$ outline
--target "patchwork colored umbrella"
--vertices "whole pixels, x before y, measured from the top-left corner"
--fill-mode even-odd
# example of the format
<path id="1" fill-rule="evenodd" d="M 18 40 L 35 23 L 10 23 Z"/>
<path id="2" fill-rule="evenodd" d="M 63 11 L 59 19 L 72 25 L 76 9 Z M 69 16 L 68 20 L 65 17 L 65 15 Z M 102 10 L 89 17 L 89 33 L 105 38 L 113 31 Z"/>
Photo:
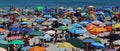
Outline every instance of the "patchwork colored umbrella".
<path id="1" fill-rule="evenodd" d="M 13 44 L 15 44 L 22 45 L 26 43 L 22 40 L 13 40 L 8 43 Z"/>

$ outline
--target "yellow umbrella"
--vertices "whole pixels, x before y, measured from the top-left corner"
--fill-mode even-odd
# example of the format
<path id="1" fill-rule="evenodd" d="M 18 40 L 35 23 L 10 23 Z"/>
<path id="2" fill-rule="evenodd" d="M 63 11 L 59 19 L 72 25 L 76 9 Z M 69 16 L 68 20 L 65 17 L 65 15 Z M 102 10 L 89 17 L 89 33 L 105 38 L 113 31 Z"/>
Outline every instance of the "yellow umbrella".
<path id="1" fill-rule="evenodd" d="M 116 23 L 116 24 L 112 26 L 113 29 L 120 28 L 120 23 Z"/>
<path id="2" fill-rule="evenodd" d="M 67 42 L 63 42 L 63 43 L 58 44 L 57 48 L 73 48 L 71 49 L 76 50 L 73 45 Z"/>
<path id="3" fill-rule="evenodd" d="M 75 47 L 71 44 L 67 42 L 63 42 L 63 43 L 58 44 L 57 48 L 73 48 Z"/>
<path id="4" fill-rule="evenodd" d="M 25 18 L 21 18 L 21 21 L 25 22 L 26 21 L 29 19 Z"/>

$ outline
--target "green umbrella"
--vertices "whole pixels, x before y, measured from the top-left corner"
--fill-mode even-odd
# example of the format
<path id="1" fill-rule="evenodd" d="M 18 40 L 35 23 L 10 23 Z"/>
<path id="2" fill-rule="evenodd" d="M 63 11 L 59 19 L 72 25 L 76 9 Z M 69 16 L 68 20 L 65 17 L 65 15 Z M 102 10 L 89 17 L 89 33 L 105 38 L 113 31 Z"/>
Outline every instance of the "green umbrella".
<path id="1" fill-rule="evenodd" d="M 82 8 L 80 7 L 78 7 L 77 10 L 82 10 Z"/>
<path id="2" fill-rule="evenodd" d="M 30 35 L 41 36 L 42 36 L 46 35 L 42 32 L 37 30 L 33 30 L 35 31 L 31 31 L 26 34 Z"/>
<path id="3" fill-rule="evenodd" d="M 74 46 L 80 48 L 84 48 L 85 45 L 84 45 L 83 41 L 77 38 L 72 38 L 67 41 L 72 44 Z"/>
<path id="4" fill-rule="evenodd" d="M 0 47 L 5 48 L 7 48 L 9 46 L 7 45 L 0 44 Z"/>
<path id="5" fill-rule="evenodd" d="M 59 30 L 64 30 L 68 29 L 68 26 L 60 26 L 56 29 Z"/>
<path id="6" fill-rule="evenodd" d="M 40 11 L 44 9 L 44 7 L 43 6 L 39 6 L 35 8 L 35 11 Z"/>
<path id="7" fill-rule="evenodd" d="M 98 38 L 92 38 L 92 41 L 93 39 L 96 43 L 97 42 L 101 43 L 101 40 Z"/>
<path id="8" fill-rule="evenodd" d="M 0 40 L 0 44 L 4 44 L 8 45 L 10 43 L 4 40 Z"/>
<path id="9" fill-rule="evenodd" d="M 26 43 L 22 40 L 13 40 L 8 43 L 13 44 L 22 45 Z"/>

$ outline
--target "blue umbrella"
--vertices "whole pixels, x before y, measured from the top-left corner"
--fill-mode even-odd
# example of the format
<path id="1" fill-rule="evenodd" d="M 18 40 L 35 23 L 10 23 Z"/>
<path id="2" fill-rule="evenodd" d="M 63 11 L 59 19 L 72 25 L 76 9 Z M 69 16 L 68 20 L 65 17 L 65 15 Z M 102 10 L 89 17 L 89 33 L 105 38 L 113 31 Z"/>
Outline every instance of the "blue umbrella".
<path id="1" fill-rule="evenodd" d="M 74 27 L 81 27 L 83 26 L 77 23 L 75 23 L 71 25 Z"/>
<path id="2" fill-rule="evenodd" d="M 51 12 L 51 10 L 47 8 L 42 11 L 49 13 L 47 12 Z"/>
<path id="3" fill-rule="evenodd" d="M 21 22 L 20 24 L 24 25 L 23 24 L 25 25 L 30 23 L 28 22 Z"/>
<path id="4" fill-rule="evenodd" d="M 10 31 L 17 31 L 21 32 L 22 30 L 22 28 L 14 27 L 9 28 Z"/>
<path id="5" fill-rule="evenodd" d="M 63 22 L 66 24 L 71 24 L 71 22 L 67 19 L 62 19 L 62 23 Z"/>
<path id="6" fill-rule="evenodd" d="M 25 28 L 21 31 L 26 32 L 34 31 L 30 28 Z"/>
<path id="7" fill-rule="evenodd" d="M 99 48 L 105 48 L 105 46 L 104 45 L 100 43 L 94 43 L 96 42 L 92 43 L 91 42 L 91 46 Z"/>
<path id="8" fill-rule="evenodd" d="M 0 23 L 0 27 L 3 27 L 5 25 L 1 24 Z"/>
<path id="9" fill-rule="evenodd" d="M 5 35 L 0 35 L 0 40 L 4 40 L 5 39 Z"/>
<path id="10" fill-rule="evenodd" d="M 87 43 L 91 43 L 96 42 L 94 40 L 90 39 L 83 39 L 83 42 Z"/>
<path id="11" fill-rule="evenodd" d="M 31 46 L 26 46 L 24 47 L 23 47 L 19 50 L 27 50 L 31 48 Z"/>
<path id="12" fill-rule="evenodd" d="M 46 18 L 51 18 L 53 17 L 49 14 L 47 14 L 42 17 Z"/>
<path id="13" fill-rule="evenodd" d="M 92 23 L 92 20 L 84 20 L 90 23 Z"/>
<path id="14" fill-rule="evenodd" d="M 85 21 L 80 22 L 81 25 L 86 25 L 90 23 L 86 21 Z"/>
<path id="15" fill-rule="evenodd" d="M 41 19 L 35 19 L 34 22 L 40 23 L 45 20 Z"/>
<path id="16" fill-rule="evenodd" d="M 82 34 L 86 32 L 86 30 L 77 28 L 72 28 L 67 31 L 71 32 L 73 34 Z"/>
<path id="17" fill-rule="evenodd" d="M 21 25 L 17 23 L 14 24 L 13 23 L 11 27 L 17 27 Z"/>

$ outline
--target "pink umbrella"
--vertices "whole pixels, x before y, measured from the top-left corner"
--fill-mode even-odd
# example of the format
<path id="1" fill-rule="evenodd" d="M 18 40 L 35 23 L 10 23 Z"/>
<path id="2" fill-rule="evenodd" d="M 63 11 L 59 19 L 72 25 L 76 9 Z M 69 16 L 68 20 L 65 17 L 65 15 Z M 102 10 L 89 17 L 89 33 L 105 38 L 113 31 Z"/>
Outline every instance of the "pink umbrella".
<path id="1" fill-rule="evenodd" d="M 8 37 L 5 39 L 9 41 L 12 40 L 20 39 L 20 37 L 18 36 L 10 36 L 12 37 Z"/>
<path id="2" fill-rule="evenodd" d="M 102 23 L 101 21 L 93 21 L 92 24 L 97 24 L 98 25 Z"/>
<path id="3" fill-rule="evenodd" d="M 1 47 L 0 46 L 0 51 L 7 51 L 7 50 Z"/>

